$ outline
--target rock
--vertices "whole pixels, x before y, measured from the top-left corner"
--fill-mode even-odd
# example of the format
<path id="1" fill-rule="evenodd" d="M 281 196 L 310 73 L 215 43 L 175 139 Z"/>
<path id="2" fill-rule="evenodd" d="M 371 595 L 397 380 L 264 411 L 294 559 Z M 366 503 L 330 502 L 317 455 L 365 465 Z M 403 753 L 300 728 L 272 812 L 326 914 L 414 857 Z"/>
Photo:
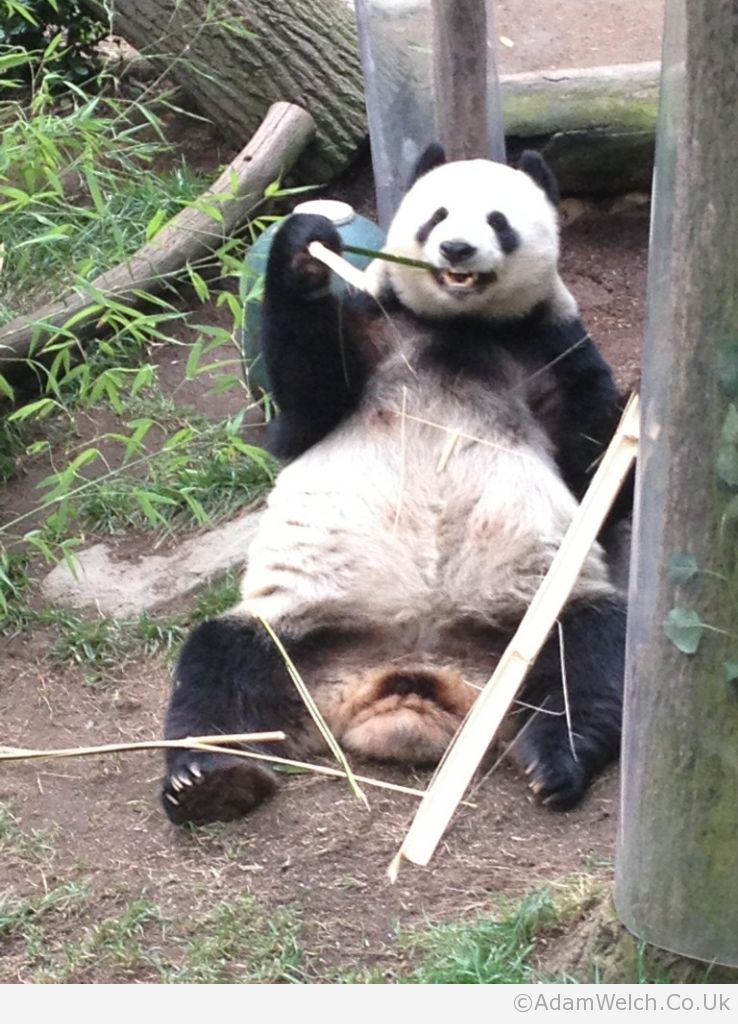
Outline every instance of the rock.
<path id="1" fill-rule="evenodd" d="M 262 512 L 252 508 L 228 523 L 187 539 L 169 554 L 151 554 L 135 560 L 116 557 L 114 545 L 101 542 L 77 554 L 74 574 L 65 563 L 58 564 L 42 582 L 42 593 L 49 602 L 79 608 L 94 607 L 104 616 L 115 618 L 129 618 L 157 608 L 191 592 L 226 570 L 242 566 Z"/>

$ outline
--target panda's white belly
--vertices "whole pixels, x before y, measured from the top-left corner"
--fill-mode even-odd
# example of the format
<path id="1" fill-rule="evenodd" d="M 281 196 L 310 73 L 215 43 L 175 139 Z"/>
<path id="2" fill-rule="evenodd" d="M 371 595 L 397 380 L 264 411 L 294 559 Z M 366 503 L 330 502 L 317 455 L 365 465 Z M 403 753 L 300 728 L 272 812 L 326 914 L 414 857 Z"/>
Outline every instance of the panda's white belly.
<path id="1" fill-rule="evenodd" d="M 242 610 L 275 623 L 322 625 L 397 625 L 414 621 L 430 627 L 469 617 L 499 624 L 521 614 L 534 595 L 577 506 L 530 423 L 511 431 L 509 409 L 471 409 L 423 387 L 423 401 L 406 387 L 401 402 L 370 403 L 281 472 L 249 554 L 248 568 L 242 584 Z M 610 588 L 600 550 L 593 550 L 577 587 L 583 593 Z"/>

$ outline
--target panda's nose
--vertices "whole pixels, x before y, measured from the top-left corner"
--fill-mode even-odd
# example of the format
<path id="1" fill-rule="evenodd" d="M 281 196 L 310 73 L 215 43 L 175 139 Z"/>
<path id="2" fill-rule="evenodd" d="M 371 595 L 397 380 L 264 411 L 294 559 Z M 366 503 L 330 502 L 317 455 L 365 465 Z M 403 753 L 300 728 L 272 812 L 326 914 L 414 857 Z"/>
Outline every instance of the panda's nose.
<path id="1" fill-rule="evenodd" d="M 456 264 L 470 259 L 477 251 L 476 247 L 471 245 L 464 241 L 460 240 L 450 240 L 440 243 L 439 248 L 441 255 L 452 264 Z"/>

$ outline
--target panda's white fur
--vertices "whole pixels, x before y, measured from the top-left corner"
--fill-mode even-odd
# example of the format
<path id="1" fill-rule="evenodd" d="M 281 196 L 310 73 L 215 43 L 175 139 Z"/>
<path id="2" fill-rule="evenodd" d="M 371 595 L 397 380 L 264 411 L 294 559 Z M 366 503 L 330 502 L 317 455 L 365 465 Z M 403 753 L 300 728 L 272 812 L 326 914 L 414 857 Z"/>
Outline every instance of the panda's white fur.
<path id="1" fill-rule="evenodd" d="M 476 382 L 460 381 L 453 387 L 416 371 L 423 334 L 387 338 L 387 354 L 374 373 L 371 390 L 353 416 L 281 471 L 247 560 L 240 611 L 269 620 L 275 628 L 357 623 L 424 625 L 429 631 L 462 614 L 495 624 L 522 613 L 530 602 L 573 516 L 577 503 L 558 473 L 545 434 L 515 394 L 498 395 Z M 610 585 L 599 546 L 593 549 L 575 588 L 578 596 L 609 590 Z"/>
<path id="2" fill-rule="evenodd" d="M 281 412 L 276 427 L 286 426 L 297 457 L 280 472 L 249 554 L 238 607 L 194 631 L 180 659 L 167 725 L 168 736 L 286 727 L 298 755 L 320 747 L 280 659 L 257 626 L 262 618 L 285 639 L 332 730 L 348 750 L 369 756 L 422 762 L 439 758 L 512 629 L 531 601 L 572 519 L 577 501 L 563 478 L 560 423 L 567 414 L 562 389 L 586 390 L 590 378 L 608 395 L 612 380 L 578 320 L 576 304 L 558 275 L 559 229 L 556 208 L 540 184 L 527 174 L 485 160 L 440 165 L 421 175 L 406 195 L 388 232 L 386 252 L 430 264 L 432 270 L 376 260 L 366 275 L 377 302 L 369 311 L 350 295 L 341 308 L 325 287 L 325 272 L 306 252 L 312 237 L 338 246 L 335 230 L 321 218 L 292 218 L 275 238 L 265 288 L 265 352 Z M 556 716 L 534 724 L 517 748 L 534 790 L 563 807 L 579 799 L 592 773 L 614 756 L 618 741 L 622 614 L 600 545 L 593 546 L 573 591 L 569 619 L 562 629 L 573 658 L 570 675 L 580 746 L 578 757 Z M 275 785 L 263 769 L 199 758 L 194 771 L 173 753 L 162 799 L 174 821 L 232 817 L 249 809 Z M 530 699 L 561 704 L 559 648 L 545 656 Z M 549 369 L 585 342 L 590 346 L 571 381 Z M 562 421 L 579 446 L 579 425 Z"/>

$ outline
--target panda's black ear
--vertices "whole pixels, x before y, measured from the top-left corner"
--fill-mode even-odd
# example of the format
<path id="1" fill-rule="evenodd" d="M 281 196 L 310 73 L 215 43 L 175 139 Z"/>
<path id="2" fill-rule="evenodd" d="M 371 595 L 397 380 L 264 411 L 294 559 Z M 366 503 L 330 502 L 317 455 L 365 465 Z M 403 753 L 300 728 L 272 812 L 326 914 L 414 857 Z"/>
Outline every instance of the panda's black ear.
<path id="1" fill-rule="evenodd" d="M 408 183 L 408 190 L 421 177 L 433 169 L 446 163 L 446 155 L 443 147 L 438 142 L 432 142 L 426 148 L 419 158 Z"/>
<path id="2" fill-rule="evenodd" d="M 539 152 L 532 150 L 527 150 L 522 153 L 519 162 L 519 169 L 528 175 L 544 192 L 554 206 L 558 206 L 560 199 L 560 194 L 558 184 L 553 173 Z"/>

